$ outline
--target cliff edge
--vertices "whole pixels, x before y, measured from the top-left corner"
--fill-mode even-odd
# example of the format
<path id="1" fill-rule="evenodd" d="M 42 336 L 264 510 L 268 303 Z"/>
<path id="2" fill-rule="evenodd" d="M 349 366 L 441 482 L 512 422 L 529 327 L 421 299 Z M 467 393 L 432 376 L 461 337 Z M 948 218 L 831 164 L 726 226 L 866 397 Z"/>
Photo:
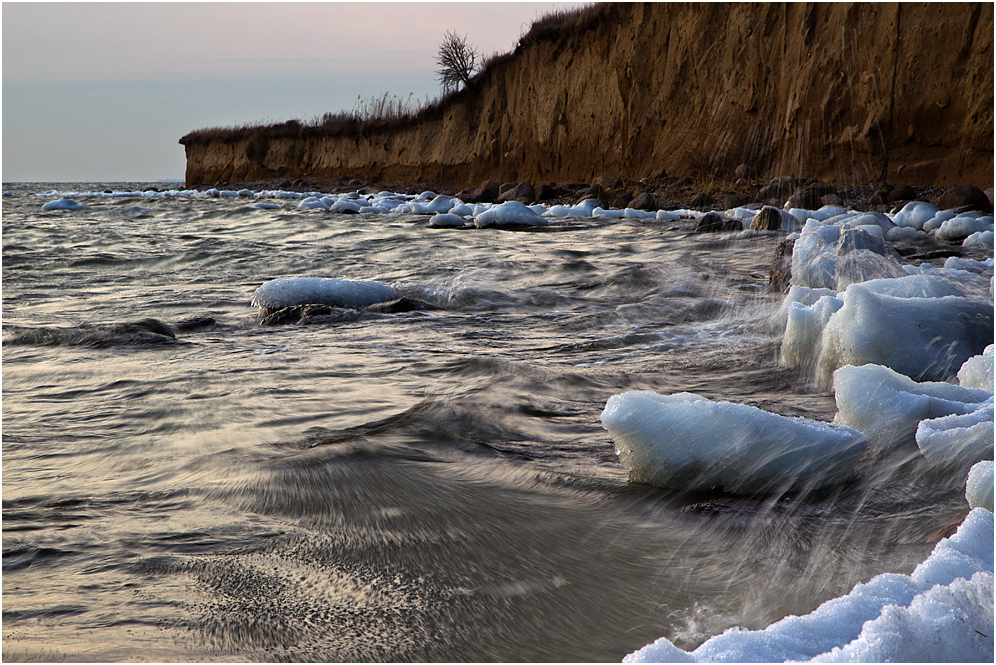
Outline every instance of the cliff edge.
<path id="1" fill-rule="evenodd" d="M 598 175 L 636 180 L 674 174 L 732 178 L 735 166 L 746 162 L 758 176 L 801 175 L 833 182 L 863 184 L 884 179 L 891 183 L 916 185 L 993 184 L 993 5 L 989 3 L 889 4 L 817 3 L 795 4 L 725 4 L 622 3 L 593 6 L 568 28 L 546 30 L 521 43 L 511 55 L 496 60 L 474 80 L 474 84 L 415 121 L 399 126 L 334 135 L 259 129 L 230 136 L 192 132 L 179 141 L 186 147 L 186 186 L 309 176 L 331 179 L 349 177 L 391 182 L 420 181 L 463 187 L 486 179 L 543 182 L 589 182 Z"/>

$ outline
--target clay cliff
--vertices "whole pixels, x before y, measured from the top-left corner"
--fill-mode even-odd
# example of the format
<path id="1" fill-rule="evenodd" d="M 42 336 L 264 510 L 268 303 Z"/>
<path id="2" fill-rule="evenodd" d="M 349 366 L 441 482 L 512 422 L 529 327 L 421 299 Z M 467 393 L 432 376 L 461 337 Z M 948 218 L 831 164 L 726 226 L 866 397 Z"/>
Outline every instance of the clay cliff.
<path id="1" fill-rule="evenodd" d="M 519 44 L 514 53 L 491 64 L 468 88 L 408 125 L 339 136 L 318 135 L 202 137 L 196 132 L 184 137 L 187 186 L 308 176 L 333 179 L 345 176 L 385 182 L 422 181 L 462 187 L 487 179 L 544 182 L 589 182 L 598 175 L 635 180 L 672 174 L 732 178 L 737 164 L 748 163 L 757 176 L 798 175 L 860 185 L 885 179 L 892 184 L 993 186 L 993 5 L 989 3 L 887 4 L 687 4 L 653 3 L 596 5 L 569 29 L 548 29 Z"/>

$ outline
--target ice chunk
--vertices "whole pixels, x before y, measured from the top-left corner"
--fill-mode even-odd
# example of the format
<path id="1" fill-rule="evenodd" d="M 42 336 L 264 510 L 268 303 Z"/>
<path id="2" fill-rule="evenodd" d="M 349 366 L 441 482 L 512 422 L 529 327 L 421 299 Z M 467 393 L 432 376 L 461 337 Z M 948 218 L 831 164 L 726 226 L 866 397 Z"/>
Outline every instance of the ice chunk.
<path id="1" fill-rule="evenodd" d="M 991 399 L 992 395 L 986 391 L 966 388 L 943 382 L 929 382 L 919 383 L 886 367 L 870 364 L 859 367 L 848 365 L 833 372 L 833 387 L 838 411 L 834 422 L 854 428 L 867 436 L 870 450 L 877 454 L 914 441 L 919 421 L 942 416 L 971 413 Z"/>
<path id="2" fill-rule="evenodd" d="M 377 303 L 396 299 L 398 295 L 394 288 L 379 282 L 367 280 L 351 280 L 332 278 L 279 278 L 264 283 L 252 294 L 251 305 L 271 310 L 286 307 L 308 304 L 322 304 L 340 307 L 357 309 Z"/>
<path id="3" fill-rule="evenodd" d="M 968 247 L 981 247 L 990 249 L 994 249 L 994 234 L 993 230 L 986 230 L 973 233 L 962 242 L 962 245 Z"/>
<path id="4" fill-rule="evenodd" d="M 793 302 L 787 313 L 787 319 L 781 347 L 780 363 L 789 367 L 807 367 L 812 370 L 817 360 L 821 346 L 824 329 L 831 316 L 843 306 L 843 300 L 833 296 L 824 296 L 811 306 Z"/>
<path id="5" fill-rule="evenodd" d="M 909 227 L 919 231 L 922 230 L 924 223 L 933 218 L 939 211 L 937 207 L 927 202 L 915 201 L 911 201 L 905 205 L 901 211 L 896 215 L 893 221 L 898 227 Z"/>
<path id="6" fill-rule="evenodd" d="M 982 389 L 993 392 L 994 384 L 994 348 L 991 343 L 981 355 L 971 357 L 963 364 L 957 375 L 960 386 Z"/>
<path id="7" fill-rule="evenodd" d="M 648 391 L 633 391 L 610 397 L 601 416 L 602 426 L 612 434 L 618 454 L 632 481 L 683 490 L 714 489 L 737 493 L 751 493 L 820 487 L 840 482 L 850 477 L 854 465 L 867 448 L 866 440 L 859 432 L 847 427 L 799 418 L 782 417 L 747 405 L 711 401 L 690 393 L 663 395 Z"/>
<path id="8" fill-rule="evenodd" d="M 953 536 L 938 542 L 930 556 L 909 576 L 887 573 L 876 576 L 867 583 L 857 584 L 849 594 L 828 601 L 806 616 L 789 616 L 757 632 L 733 628 L 706 641 L 692 652 L 681 651 L 665 637 L 625 657 L 623 662 L 779 662 L 794 661 L 827 662 L 941 662 L 946 661 L 993 662 L 993 513 L 977 507 L 971 511 Z"/>
<path id="9" fill-rule="evenodd" d="M 465 226 L 465 220 L 461 217 L 459 215 L 447 213 L 436 213 L 430 220 L 428 226 L 435 228 L 459 228 Z"/>
<path id="10" fill-rule="evenodd" d="M 994 461 L 983 461 L 977 463 L 970 469 L 966 483 L 966 498 L 971 508 L 983 508 L 992 512 L 994 507 Z"/>
<path id="11" fill-rule="evenodd" d="M 85 207 L 74 200 L 65 198 L 62 198 L 45 203 L 42 207 L 42 211 L 63 210 L 71 211 L 83 209 Z"/>
<path id="12" fill-rule="evenodd" d="M 548 224 L 548 220 L 542 217 L 525 205 L 516 201 L 509 201 L 492 207 L 478 215 L 475 219 L 475 224 L 478 228 L 482 228 L 494 226 L 498 227 L 521 226 L 542 226 Z"/>
<path id="13" fill-rule="evenodd" d="M 897 226 L 887 232 L 886 239 L 891 242 L 895 242 L 914 238 L 923 237 L 925 234 L 921 231 L 909 226 Z"/>
<path id="14" fill-rule="evenodd" d="M 966 214 L 962 214 L 942 223 L 940 227 L 935 231 L 935 236 L 940 239 L 952 241 L 955 240 L 962 240 L 977 232 L 983 232 L 987 231 L 992 232 L 993 228 L 993 218 L 989 216 L 977 216 Z"/>
<path id="15" fill-rule="evenodd" d="M 954 296 L 935 298 L 902 298 L 876 293 L 860 284 L 850 285 L 843 295 L 844 304 L 829 320 L 824 331 L 818 367 L 820 381 L 827 386 L 834 370 L 845 365 L 880 364 L 918 380 L 945 380 L 953 376 L 968 358 L 980 354 L 993 338 L 993 304 Z"/>
<path id="16" fill-rule="evenodd" d="M 330 210 L 330 204 L 314 196 L 311 196 L 301 200 L 298 204 L 298 207 L 304 209 L 313 209 Z"/>
<path id="17" fill-rule="evenodd" d="M 554 205 L 547 212 L 550 216 L 559 218 L 582 217 L 589 217 L 591 213 L 587 210 L 576 206 Z"/>
<path id="18" fill-rule="evenodd" d="M 916 443 L 924 457 L 934 466 L 967 469 L 976 462 L 993 459 L 994 442 L 993 440 L 994 428 L 992 396 L 990 401 L 970 413 L 959 415 L 952 415 L 920 421 L 916 431 Z"/>
<path id="19" fill-rule="evenodd" d="M 679 215 L 675 214 L 674 212 L 663 210 L 658 210 L 656 213 L 656 217 L 657 221 L 676 221 L 679 219 Z"/>
<path id="20" fill-rule="evenodd" d="M 260 201 L 253 204 L 249 207 L 256 209 L 269 210 L 273 210 L 280 209 L 281 206 L 279 204 L 267 202 Z"/>
<path id="21" fill-rule="evenodd" d="M 823 296 L 837 296 L 836 290 L 822 288 L 816 289 L 795 285 L 791 285 L 781 305 L 776 313 L 772 316 L 771 321 L 776 328 L 784 328 L 788 315 L 789 310 L 795 302 L 806 306 L 810 306 L 814 304 Z"/>
<path id="22" fill-rule="evenodd" d="M 944 268 L 966 271 L 982 274 L 991 273 L 994 269 L 994 259 L 989 259 L 982 261 L 951 256 L 947 258 L 944 264 Z"/>

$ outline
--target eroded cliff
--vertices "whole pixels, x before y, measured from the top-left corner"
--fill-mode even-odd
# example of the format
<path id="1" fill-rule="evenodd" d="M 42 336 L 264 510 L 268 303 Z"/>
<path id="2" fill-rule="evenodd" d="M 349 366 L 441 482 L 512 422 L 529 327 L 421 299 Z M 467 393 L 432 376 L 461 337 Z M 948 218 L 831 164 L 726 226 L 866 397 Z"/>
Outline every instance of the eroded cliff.
<path id="1" fill-rule="evenodd" d="M 187 186 L 311 175 L 324 178 L 357 177 L 377 181 L 426 181 L 461 187 L 487 179 L 544 182 L 584 182 L 601 175 L 635 180 L 669 174 L 730 178 L 739 163 L 751 163 L 757 175 L 800 175 L 838 182 L 864 183 L 881 180 L 885 155 L 889 183 L 918 185 L 993 184 L 993 5 L 989 3 L 887 4 L 652 4 L 615 4 L 597 8 L 596 19 L 579 29 L 556 31 L 522 46 L 478 77 L 472 88 L 448 101 L 439 112 L 407 126 L 352 136 L 304 136 L 199 140 L 194 133 L 185 137 Z"/>

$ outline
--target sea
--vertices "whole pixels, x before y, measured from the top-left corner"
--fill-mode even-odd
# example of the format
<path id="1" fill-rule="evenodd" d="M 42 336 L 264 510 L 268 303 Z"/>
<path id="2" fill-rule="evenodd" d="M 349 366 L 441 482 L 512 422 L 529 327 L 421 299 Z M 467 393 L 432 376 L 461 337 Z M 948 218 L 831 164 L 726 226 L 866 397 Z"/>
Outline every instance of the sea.
<path id="1" fill-rule="evenodd" d="M 910 573 L 968 512 L 963 488 L 874 474 L 819 493 L 742 497 L 631 484 L 599 417 L 609 396 L 632 390 L 684 392 L 827 422 L 836 412 L 834 397 L 798 371 L 777 364 L 781 332 L 771 321 L 783 298 L 767 284 L 772 256 L 784 234 L 695 234 L 690 220 L 568 219 L 526 230 L 429 228 L 425 215 L 335 214 L 276 199 L 277 210 L 253 209 L 255 199 L 140 193 L 152 183 L 6 183 L 2 201 L 2 629 L 4 661 L 248 661 L 613 662 L 664 635 L 686 650 L 735 625 L 755 630 L 790 614 L 803 614 L 882 572 Z M 249 299 L 262 283 L 280 277 L 331 277 L 382 281 L 437 308 L 264 326 Z M 61 194 L 82 203 L 80 210 L 42 210 Z"/>

